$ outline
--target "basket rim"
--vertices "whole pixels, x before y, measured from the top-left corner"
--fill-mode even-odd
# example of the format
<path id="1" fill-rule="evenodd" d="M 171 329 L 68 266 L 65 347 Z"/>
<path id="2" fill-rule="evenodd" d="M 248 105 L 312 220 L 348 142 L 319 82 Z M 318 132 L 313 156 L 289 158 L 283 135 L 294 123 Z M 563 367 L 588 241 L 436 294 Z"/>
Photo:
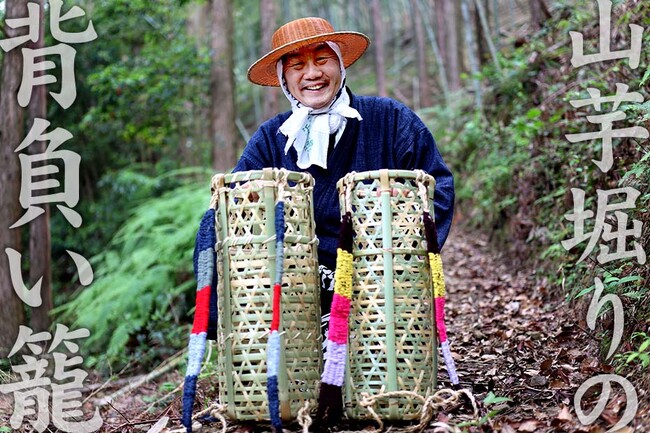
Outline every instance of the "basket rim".
<path id="1" fill-rule="evenodd" d="M 341 178 L 337 182 L 337 188 L 340 190 L 344 184 L 351 183 L 356 183 L 365 180 L 379 180 L 384 173 L 390 178 L 397 178 L 416 179 L 421 176 L 424 179 L 425 183 L 435 187 L 435 178 L 431 175 L 419 169 L 414 170 L 400 169 L 380 169 L 376 170 L 359 172 L 351 172 Z"/>
<path id="2" fill-rule="evenodd" d="M 288 181 L 297 182 L 301 182 L 309 184 L 313 184 L 313 176 L 307 172 L 300 172 L 292 171 L 282 168 L 269 167 L 259 170 L 254 170 L 230 173 L 227 174 L 219 173 L 213 176 L 212 184 L 230 183 L 250 181 L 261 180 L 272 181 L 276 181 L 283 177 Z"/>

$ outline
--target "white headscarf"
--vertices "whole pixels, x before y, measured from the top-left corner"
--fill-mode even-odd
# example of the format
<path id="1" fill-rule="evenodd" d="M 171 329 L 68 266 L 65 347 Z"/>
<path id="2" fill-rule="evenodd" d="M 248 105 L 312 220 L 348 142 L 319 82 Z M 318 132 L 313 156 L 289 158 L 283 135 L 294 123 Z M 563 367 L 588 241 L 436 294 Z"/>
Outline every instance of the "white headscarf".
<path id="1" fill-rule="evenodd" d="M 344 86 L 346 75 L 339 46 L 329 41 L 327 43 L 337 55 L 341 72 L 341 84 L 334 99 L 329 106 L 316 110 L 303 104 L 294 97 L 289 91 L 284 77 L 282 60 L 277 61 L 277 73 L 282 90 L 291 104 L 292 110 L 291 116 L 280 126 L 279 131 L 288 137 L 285 147 L 285 155 L 293 145 L 298 155 L 297 164 L 299 168 L 306 169 L 312 165 L 317 165 L 326 169 L 330 134 L 335 134 L 335 147 L 338 142 L 347 123 L 347 118 L 355 118 L 362 121 L 361 116 L 358 111 L 349 106 L 350 100 Z"/>

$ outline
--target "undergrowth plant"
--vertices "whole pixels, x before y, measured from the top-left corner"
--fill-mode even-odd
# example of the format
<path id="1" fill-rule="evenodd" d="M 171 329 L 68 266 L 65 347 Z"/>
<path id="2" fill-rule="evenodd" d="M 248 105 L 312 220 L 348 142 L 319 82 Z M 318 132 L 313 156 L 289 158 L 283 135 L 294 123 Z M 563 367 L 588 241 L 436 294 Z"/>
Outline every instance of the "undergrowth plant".
<path id="1" fill-rule="evenodd" d="M 489 409 L 488 413 L 477 420 L 459 423 L 457 426 L 458 428 L 481 427 L 486 424 L 488 424 L 490 419 L 493 418 L 505 410 L 507 407 L 506 403 L 510 402 L 513 400 L 507 397 L 494 395 L 494 392 L 490 391 L 483 400 L 483 404 Z"/>
<path id="2" fill-rule="evenodd" d="M 642 368 L 647 369 L 650 365 L 650 336 L 645 332 L 636 332 L 632 334 L 631 339 L 633 343 L 638 343 L 639 346 L 634 350 L 619 354 L 614 358 L 618 363 L 623 365 L 640 364 Z"/>
<path id="3" fill-rule="evenodd" d="M 650 32 L 643 33 L 641 65 L 632 71 L 626 61 L 598 63 L 581 68 L 571 67 L 572 48 L 568 31 L 576 31 L 585 34 L 586 52 L 596 51 L 598 40 L 598 12 L 595 1 L 586 0 L 578 6 L 555 2 L 553 17 L 542 30 L 522 43 L 504 44 L 499 54 L 500 70 L 489 64 L 484 67 L 479 77 L 483 87 L 483 108 L 477 110 L 470 99 L 422 111 L 421 116 L 431 128 L 445 158 L 454 173 L 457 196 L 458 223 L 488 233 L 494 246 L 511 253 L 513 260 L 546 280 L 549 295 L 564 297 L 567 304 L 575 306 L 588 300 L 593 292 L 595 276 L 603 281 L 606 293 L 616 294 L 621 298 L 625 311 L 625 332 L 623 342 L 637 335 L 650 320 L 650 293 L 644 286 L 650 277 L 650 267 L 642 260 L 618 260 L 605 264 L 597 264 L 598 245 L 583 262 L 577 262 L 587 244 L 583 242 L 568 251 L 560 243 L 576 236 L 574 223 L 565 216 L 574 212 L 573 187 L 585 191 L 584 209 L 597 214 L 597 190 L 631 187 L 640 192 L 634 208 L 626 211 L 630 226 L 633 219 L 644 223 L 641 237 L 628 237 L 628 243 L 637 242 L 645 249 L 650 245 L 650 147 L 645 140 L 618 138 L 613 141 L 614 165 L 607 173 L 601 172 L 592 161 L 601 158 L 602 144 L 595 139 L 571 144 L 565 135 L 598 131 L 599 127 L 586 118 L 599 112 L 593 107 L 574 108 L 570 101 L 589 98 L 588 88 L 598 88 L 603 96 L 616 93 L 615 83 L 627 83 L 630 92 L 640 92 L 645 101 L 637 104 L 621 104 L 619 108 L 627 117 L 614 128 L 639 126 L 650 130 L 650 99 L 646 89 L 650 79 Z M 614 43 L 622 46 L 628 43 L 628 24 L 650 27 L 650 2 L 618 2 L 612 10 L 612 26 L 627 35 Z M 594 231 L 594 218 L 585 222 L 584 234 Z M 647 347 L 636 356 L 626 355 L 633 362 L 642 360 Z M 608 245 L 613 251 L 615 242 L 599 239 L 598 244 Z M 613 215 L 606 222 L 615 227 L 618 223 Z M 604 105 L 600 112 L 607 113 L 612 105 Z"/>
<path id="4" fill-rule="evenodd" d="M 139 365 L 145 367 L 164 359 L 185 346 L 191 320 L 190 314 L 194 304 L 195 284 L 192 267 L 193 246 L 198 223 L 209 203 L 209 181 L 203 182 L 186 182 L 171 190 L 143 202 L 133 210 L 130 217 L 106 246 L 104 251 L 91 259 L 94 271 L 94 282 L 88 287 L 79 289 L 71 300 L 56 309 L 55 313 L 63 322 L 73 322 L 74 328 L 87 327 L 91 333 L 84 343 L 88 356 L 85 361 L 88 365 L 100 369 L 113 369 L 125 365 L 129 360 L 136 359 Z"/>

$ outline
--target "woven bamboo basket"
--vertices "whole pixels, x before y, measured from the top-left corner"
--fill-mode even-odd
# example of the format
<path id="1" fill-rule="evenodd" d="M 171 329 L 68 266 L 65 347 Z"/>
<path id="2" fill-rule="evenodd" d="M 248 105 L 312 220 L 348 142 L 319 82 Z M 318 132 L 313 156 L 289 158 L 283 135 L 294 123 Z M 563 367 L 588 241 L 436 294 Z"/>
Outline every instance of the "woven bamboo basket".
<path id="1" fill-rule="evenodd" d="M 342 213 L 351 210 L 354 238 L 352 250 L 353 260 L 353 291 L 349 324 L 350 330 L 346 383 L 344 395 L 347 416 L 354 419 L 364 419 L 370 417 L 367 409 L 360 405 L 362 392 L 371 395 L 400 391 L 411 391 L 423 396 L 428 396 L 435 392 L 437 372 L 437 344 L 434 296 L 422 220 L 422 197 L 426 197 L 432 210 L 435 179 L 421 171 L 381 170 L 348 174 L 337 183 Z M 374 409 L 383 420 L 414 420 L 420 417 L 421 402 L 408 397 L 379 400 Z"/>
<path id="2" fill-rule="evenodd" d="M 277 374 L 281 418 L 285 421 L 295 420 L 299 409 L 309 400 L 316 400 L 322 363 L 320 321 L 320 292 L 318 276 L 317 253 L 312 196 L 313 180 L 309 174 L 273 169 L 216 175 L 212 181 L 213 205 L 216 209 L 218 293 L 219 300 L 218 341 L 219 393 L 221 404 L 227 404 L 227 416 L 234 420 L 269 421 L 269 410 L 267 392 L 267 344 L 273 309 L 272 290 L 276 274 L 275 205 L 280 198 L 284 198 L 284 270 L 282 276 L 280 324 L 279 328 L 281 345 L 279 369 Z"/>

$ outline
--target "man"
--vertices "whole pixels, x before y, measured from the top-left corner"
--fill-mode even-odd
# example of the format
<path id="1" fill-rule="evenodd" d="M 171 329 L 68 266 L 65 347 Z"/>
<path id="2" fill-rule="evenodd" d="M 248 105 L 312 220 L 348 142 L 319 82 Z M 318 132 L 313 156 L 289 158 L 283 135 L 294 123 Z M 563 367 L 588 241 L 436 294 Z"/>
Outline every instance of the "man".
<path id="1" fill-rule="evenodd" d="M 434 176 L 436 183 L 434 203 L 439 245 L 443 245 L 449 232 L 453 213 L 454 191 L 452 174 L 445 164 L 427 127 L 409 108 L 393 99 L 353 95 L 345 85 L 347 68 L 362 56 L 369 44 L 368 37 L 358 32 L 335 31 L 327 20 L 312 17 L 295 20 L 279 28 L 273 35 L 271 51 L 253 64 L 248 71 L 249 80 L 259 85 L 280 86 L 291 105 L 292 111 L 278 115 L 262 124 L 247 145 L 234 171 L 258 170 L 267 167 L 285 168 L 294 171 L 307 171 L 316 180 L 313 193 L 316 230 L 319 241 L 318 256 L 320 264 L 323 312 L 328 312 L 331 302 L 340 216 L 340 212 L 336 182 L 348 173 L 382 169 L 421 169 Z"/>
<path id="2" fill-rule="evenodd" d="M 439 245 L 443 245 L 449 232 L 453 213 L 454 192 L 453 179 L 438 150 L 431 134 L 423 123 L 409 108 L 392 99 L 353 95 L 345 86 L 347 68 L 363 55 L 370 42 L 365 35 L 355 32 L 335 31 L 329 22 L 320 18 L 303 18 L 286 24 L 274 33 L 272 43 L 273 49 L 249 68 L 248 77 L 253 83 L 269 86 L 280 86 L 291 104 L 292 111 L 278 115 L 262 124 L 247 145 L 234 171 L 256 170 L 271 167 L 311 173 L 315 181 L 313 193 L 316 233 L 319 239 L 318 255 L 321 275 L 321 311 L 329 313 L 333 292 L 333 282 L 340 217 L 336 182 L 348 173 L 382 169 L 422 169 L 435 177 L 436 183 L 434 203 Z M 191 431 L 191 417 L 196 385 L 207 338 L 216 339 L 216 303 L 214 257 L 214 210 L 208 210 L 202 220 L 195 247 L 194 267 L 198 282 L 197 303 L 193 331 L 190 338 L 187 374 L 183 399 L 183 424 Z M 335 415 L 328 415 L 329 420 L 336 420 Z"/>

